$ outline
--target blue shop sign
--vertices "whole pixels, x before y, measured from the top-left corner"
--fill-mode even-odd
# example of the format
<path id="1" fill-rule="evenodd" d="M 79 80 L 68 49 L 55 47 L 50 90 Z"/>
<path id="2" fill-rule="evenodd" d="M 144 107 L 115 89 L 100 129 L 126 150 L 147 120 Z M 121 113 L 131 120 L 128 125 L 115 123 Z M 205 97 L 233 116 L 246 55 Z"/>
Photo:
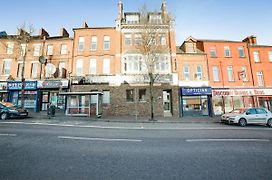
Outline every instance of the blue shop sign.
<path id="1" fill-rule="evenodd" d="M 212 88 L 210 87 L 185 87 L 181 88 L 181 94 L 184 96 L 202 95 L 212 95 Z"/>
<path id="2" fill-rule="evenodd" d="M 22 82 L 20 81 L 14 81 L 12 82 L 8 82 L 7 85 L 7 89 L 10 90 L 21 90 L 22 88 Z M 37 88 L 37 81 L 25 81 L 25 90 L 36 90 Z"/>

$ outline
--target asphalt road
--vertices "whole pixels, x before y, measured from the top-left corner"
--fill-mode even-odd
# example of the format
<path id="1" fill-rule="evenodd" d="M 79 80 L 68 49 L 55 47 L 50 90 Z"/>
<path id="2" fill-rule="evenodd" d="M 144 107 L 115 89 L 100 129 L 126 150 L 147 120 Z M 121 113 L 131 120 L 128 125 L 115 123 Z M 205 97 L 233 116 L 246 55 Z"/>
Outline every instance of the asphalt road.
<path id="1" fill-rule="evenodd" d="M 165 130 L 161 129 L 117 129 L 63 127 L 31 125 L 9 124 L 0 124 L 0 180 L 25 179 L 29 180 L 46 179 L 55 180 L 78 179 L 116 179 L 120 180 L 143 179 L 191 179 L 211 180 L 214 179 L 244 179 L 248 180 L 265 179 L 270 180 L 272 176 L 272 129 L 265 127 L 248 127 L 241 129 L 228 127 L 219 129 L 214 128 L 208 129 L 169 129 Z"/>

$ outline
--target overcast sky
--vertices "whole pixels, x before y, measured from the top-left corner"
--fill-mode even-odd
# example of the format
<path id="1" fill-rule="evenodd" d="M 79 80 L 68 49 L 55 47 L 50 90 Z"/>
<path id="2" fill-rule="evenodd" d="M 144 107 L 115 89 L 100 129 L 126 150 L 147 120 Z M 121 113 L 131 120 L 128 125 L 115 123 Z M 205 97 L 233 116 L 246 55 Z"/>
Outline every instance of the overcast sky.
<path id="1" fill-rule="evenodd" d="M 272 45 L 272 0 L 179 0 L 166 0 L 168 11 L 175 16 L 176 24 L 176 42 L 178 46 L 190 35 L 196 38 L 203 39 L 241 40 L 250 35 L 255 35 L 259 44 Z M 17 27 L 24 23 L 33 25 L 37 31 L 42 27 L 46 29 L 52 37 L 59 34 L 60 28 L 65 27 L 72 36 L 72 28 L 81 27 L 85 20 L 90 27 L 94 26 L 99 27 L 110 26 L 114 26 L 117 15 L 117 8 L 118 0 L 46 0 L 42 1 L 32 0 L 5 0 L 0 2 L 0 31 L 5 31 L 10 34 L 16 33 Z M 145 3 L 150 10 L 160 10 L 162 0 L 122 0 L 124 8 L 124 12 L 138 11 Z"/>

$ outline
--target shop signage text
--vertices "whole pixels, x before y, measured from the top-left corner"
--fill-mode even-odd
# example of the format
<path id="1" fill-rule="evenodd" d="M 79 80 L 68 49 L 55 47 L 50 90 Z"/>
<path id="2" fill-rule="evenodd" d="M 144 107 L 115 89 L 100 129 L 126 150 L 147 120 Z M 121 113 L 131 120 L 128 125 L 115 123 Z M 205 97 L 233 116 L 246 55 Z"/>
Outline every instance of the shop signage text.
<path id="1" fill-rule="evenodd" d="M 258 96 L 263 95 L 272 95 L 272 89 L 225 89 L 219 90 L 220 89 L 216 90 L 212 90 L 212 95 L 215 96 L 253 96 L 260 95 Z"/>
<path id="2" fill-rule="evenodd" d="M 210 95 L 212 94 L 212 90 L 211 87 L 190 87 L 186 88 L 184 87 L 182 88 L 181 89 L 181 93 L 183 96 L 194 95 Z"/>
<path id="3" fill-rule="evenodd" d="M 10 90 L 21 90 L 22 88 L 22 82 L 15 81 L 13 82 L 8 82 L 7 85 L 7 89 Z M 37 88 L 37 82 L 35 81 L 26 81 L 25 84 L 25 90 L 36 90 Z"/>

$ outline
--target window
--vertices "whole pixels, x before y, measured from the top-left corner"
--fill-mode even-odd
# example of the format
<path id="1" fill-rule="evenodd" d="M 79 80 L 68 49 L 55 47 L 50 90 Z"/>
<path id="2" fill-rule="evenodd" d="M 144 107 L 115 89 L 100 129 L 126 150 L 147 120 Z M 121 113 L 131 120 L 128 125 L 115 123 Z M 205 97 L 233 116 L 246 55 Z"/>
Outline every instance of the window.
<path id="1" fill-rule="evenodd" d="M 91 95 L 91 104 L 96 104 L 98 101 L 98 95 Z M 91 90 L 91 92 L 97 92 L 97 90 Z"/>
<path id="2" fill-rule="evenodd" d="M 31 72 L 31 78 L 37 78 L 38 76 L 38 69 L 39 63 L 35 62 L 36 63 L 32 63 Z"/>
<path id="3" fill-rule="evenodd" d="M 149 22 L 154 24 L 158 24 L 162 23 L 161 15 L 157 14 L 150 14 L 149 17 Z"/>
<path id="4" fill-rule="evenodd" d="M 264 109 L 256 108 L 257 114 L 267 114 L 267 113 Z"/>
<path id="5" fill-rule="evenodd" d="M 218 66 L 214 66 L 212 67 L 213 73 L 213 77 L 215 82 L 219 82 L 219 73 Z"/>
<path id="6" fill-rule="evenodd" d="M 8 42 L 7 45 L 7 54 L 13 54 L 14 43 L 10 42 Z"/>
<path id="7" fill-rule="evenodd" d="M 189 66 L 184 66 L 183 73 L 184 71 L 184 80 L 187 80 L 185 81 L 190 80 L 190 70 Z"/>
<path id="8" fill-rule="evenodd" d="M 259 52 L 258 51 L 255 51 L 253 52 L 254 62 L 260 62 Z"/>
<path id="9" fill-rule="evenodd" d="M 125 45 L 131 45 L 132 43 L 132 38 L 131 34 L 125 34 L 124 37 Z"/>
<path id="10" fill-rule="evenodd" d="M 230 47 L 228 46 L 224 46 L 224 49 L 225 57 L 231 57 L 230 51 Z"/>
<path id="11" fill-rule="evenodd" d="M 47 55 L 53 55 L 53 45 L 48 45 L 47 48 Z"/>
<path id="12" fill-rule="evenodd" d="M 84 50 L 85 38 L 83 37 L 79 37 L 79 41 L 78 48 L 79 51 L 83 51 Z"/>
<path id="13" fill-rule="evenodd" d="M 154 34 L 150 35 L 149 34 L 148 41 L 148 45 L 155 45 L 156 43 L 156 38 Z"/>
<path id="14" fill-rule="evenodd" d="M 228 80 L 229 81 L 234 81 L 233 71 L 233 67 L 232 66 L 228 66 L 227 68 Z"/>
<path id="15" fill-rule="evenodd" d="M 146 89 L 139 89 L 139 101 L 142 102 L 146 101 Z"/>
<path id="16" fill-rule="evenodd" d="M 268 52 L 269 60 L 271 63 L 272 61 L 272 51 L 270 51 Z"/>
<path id="17" fill-rule="evenodd" d="M 200 65 L 197 66 L 196 75 L 196 79 L 198 80 L 202 80 L 202 75 L 203 77 L 202 70 L 202 66 Z"/>
<path id="18" fill-rule="evenodd" d="M 135 44 L 137 45 L 141 45 L 142 43 L 142 38 L 141 34 L 135 34 Z"/>
<path id="19" fill-rule="evenodd" d="M 90 63 L 89 72 L 91 74 L 96 74 L 96 59 L 90 59 Z"/>
<path id="20" fill-rule="evenodd" d="M 68 53 L 67 48 L 67 44 L 61 44 L 61 55 L 67 54 Z"/>
<path id="21" fill-rule="evenodd" d="M 243 81 L 248 81 L 247 72 L 247 70 L 245 66 L 244 65 L 241 69 L 243 74 L 242 73 L 243 76 L 242 77 Z"/>
<path id="22" fill-rule="evenodd" d="M 23 64 L 21 61 L 19 64 L 18 62 L 17 72 L 17 76 L 18 78 L 22 78 L 22 74 Z"/>
<path id="23" fill-rule="evenodd" d="M 246 113 L 251 114 L 257 114 L 256 109 L 248 109 Z"/>
<path id="24" fill-rule="evenodd" d="M 131 90 L 126 90 L 126 101 L 129 102 L 133 102 L 134 100 L 134 90 L 130 89 Z"/>
<path id="25" fill-rule="evenodd" d="M 97 37 L 96 36 L 92 36 L 91 41 L 91 51 L 96 51 L 97 49 Z"/>
<path id="26" fill-rule="evenodd" d="M 104 36 L 104 47 L 103 45 L 104 49 L 105 50 L 110 50 L 110 37 L 108 36 Z"/>
<path id="27" fill-rule="evenodd" d="M 162 45 L 166 45 L 166 37 L 163 33 L 160 37 L 160 44 Z"/>
<path id="28" fill-rule="evenodd" d="M 194 50 L 194 44 L 190 42 L 188 43 L 186 43 L 186 51 L 190 53 L 196 52 Z"/>
<path id="29" fill-rule="evenodd" d="M 239 57 L 245 57 L 244 47 L 243 46 L 239 46 L 241 47 L 238 47 Z"/>
<path id="30" fill-rule="evenodd" d="M 39 56 L 40 54 L 40 46 L 42 45 L 38 44 L 34 44 L 33 47 L 34 45 L 34 49 L 33 56 Z"/>
<path id="31" fill-rule="evenodd" d="M 142 57 L 138 55 L 130 55 L 125 57 L 124 58 L 124 71 L 127 72 L 141 72 L 143 70 L 143 66 Z"/>
<path id="32" fill-rule="evenodd" d="M 263 73 L 264 72 L 259 71 L 261 72 L 257 72 L 257 77 L 259 87 L 260 86 L 264 86 Z"/>
<path id="33" fill-rule="evenodd" d="M 3 64 L 3 69 L 2 74 L 5 75 L 10 75 L 11 65 L 11 61 L 13 60 L 9 59 L 4 59 Z"/>
<path id="34" fill-rule="evenodd" d="M 110 59 L 103 59 L 103 74 L 110 74 Z"/>
<path id="35" fill-rule="evenodd" d="M 65 62 L 59 62 L 59 77 L 65 78 L 66 76 Z"/>
<path id="36" fill-rule="evenodd" d="M 126 15 L 126 23 L 129 24 L 134 24 L 139 22 L 139 15 L 135 14 L 136 15 Z"/>
<path id="37" fill-rule="evenodd" d="M 213 57 L 217 57 L 216 48 L 217 47 L 210 47 L 210 56 Z"/>
<path id="38" fill-rule="evenodd" d="M 169 68 L 168 57 L 166 56 L 159 56 L 155 58 L 156 66 L 156 71 L 161 72 L 167 72 Z"/>
<path id="39" fill-rule="evenodd" d="M 103 96 L 102 102 L 103 100 L 103 104 L 110 104 L 110 91 L 106 90 L 103 90 L 103 95 L 102 98 Z"/>
<path id="40" fill-rule="evenodd" d="M 77 60 L 76 65 L 76 75 L 80 76 L 81 75 L 83 74 L 83 60 Z"/>

